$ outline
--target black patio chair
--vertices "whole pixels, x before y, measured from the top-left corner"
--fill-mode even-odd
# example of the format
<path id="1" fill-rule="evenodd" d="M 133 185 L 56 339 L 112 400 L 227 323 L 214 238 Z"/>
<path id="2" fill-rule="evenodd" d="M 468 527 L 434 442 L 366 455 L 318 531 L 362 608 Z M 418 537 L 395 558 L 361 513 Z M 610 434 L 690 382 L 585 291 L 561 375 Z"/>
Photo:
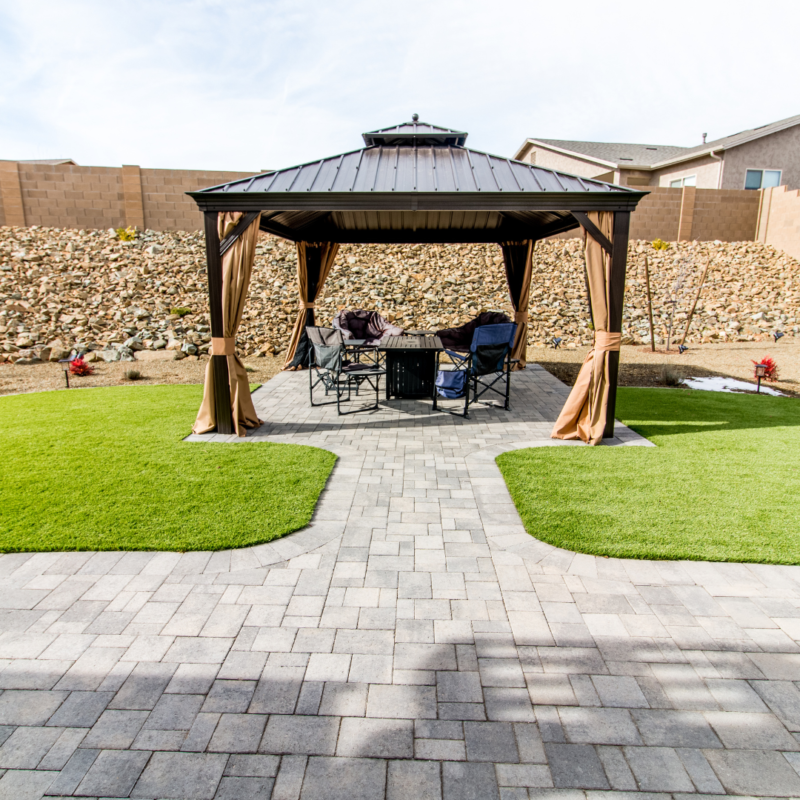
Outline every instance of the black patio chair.
<path id="1" fill-rule="evenodd" d="M 376 348 L 363 346 L 355 348 L 355 361 L 347 359 L 348 353 L 341 331 L 335 329 L 310 326 L 306 330 L 310 347 L 308 355 L 310 405 L 315 406 L 337 404 L 337 414 L 342 415 L 378 409 L 380 379 L 386 370 L 377 363 L 365 363 L 359 360 L 363 351 L 372 351 Z M 370 406 L 343 411 L 341 407 L 342 402 L 350 402 L 352 398 L 351 390 L 354 385 L 356 397 L 364 384 L 375 390 L 375 404 Z M 337 399 L 324 402 L 314 402 L 314 389 L 320 386 L 324 387 L 326 397 L 333 393 Z"/>
<path id="2" fill-rule="evenodd" d="M 437 373 L 433 403 L 433 409 L 438 410 L 438 397 L 450 399 L 464 398 L 464 412 L 456 412 L 446 408 L 440 410 L 468 418 L 469 402 L 474 403 L 487 392 L 492 392 L 503 398 L 503 409 L 510 410 L 510 377 L 512 365 L 519 360 L 510 357 L 518 325 L 510 323 L 483 325 L 474 330 L 469 352 L 465 354 L 448 349 L 444 351 L 450 358 L 452 363 L 445 369 L 440 368 L 439 355 L 437 351 Z M 505 388 L 495 388 L 500 381 Z M 473 396 L 470 401 L 470 388 Z"/>

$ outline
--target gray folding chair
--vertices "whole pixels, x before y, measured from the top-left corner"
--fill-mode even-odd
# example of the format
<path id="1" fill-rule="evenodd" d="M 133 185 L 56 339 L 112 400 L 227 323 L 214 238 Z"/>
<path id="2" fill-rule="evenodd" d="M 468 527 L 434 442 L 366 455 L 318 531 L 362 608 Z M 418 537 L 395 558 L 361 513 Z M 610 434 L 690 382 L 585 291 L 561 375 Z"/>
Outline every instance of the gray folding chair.
<path id="1" fill-rule="evenodd" d="M 312 406 L 318 406 L 336 403 L 338 415 L 342 415 L 378 409 L 380 378 L 387 373 L 384 368 L 376 364 L 347 360 L 347 351 L 341 331 L 335 329 L 311 326 L 306 328 L 309 344 L 309 384 L 310 402 Z M 351 390 L 354 386 L 356 397 L 364 384 L 375 390 L 375 404 L 370 406 L 343 411 L 342 402 L 348 403 L 352 400 Z M 337 399 L 324 402 L 314 402 L 314 388 L 324 387 L 326 397 L 333 393 Z"/>

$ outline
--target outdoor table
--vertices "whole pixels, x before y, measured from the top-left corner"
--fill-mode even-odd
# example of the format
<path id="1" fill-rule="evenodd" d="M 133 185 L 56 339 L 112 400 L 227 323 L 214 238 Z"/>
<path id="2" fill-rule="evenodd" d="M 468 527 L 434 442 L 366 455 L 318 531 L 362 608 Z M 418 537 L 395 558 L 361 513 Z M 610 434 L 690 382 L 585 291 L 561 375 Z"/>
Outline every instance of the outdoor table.
<path id="1" fill-rule="evenodd" d="M 386 337 L 378 346 L 378 350 L 385 354 L 386 377 L 386 399 L 393 397 L 408 398 L 433 397 L 436 368 L 436 352 L 444 349 L 441 341 L 437 335 L 407 335 Z"/>

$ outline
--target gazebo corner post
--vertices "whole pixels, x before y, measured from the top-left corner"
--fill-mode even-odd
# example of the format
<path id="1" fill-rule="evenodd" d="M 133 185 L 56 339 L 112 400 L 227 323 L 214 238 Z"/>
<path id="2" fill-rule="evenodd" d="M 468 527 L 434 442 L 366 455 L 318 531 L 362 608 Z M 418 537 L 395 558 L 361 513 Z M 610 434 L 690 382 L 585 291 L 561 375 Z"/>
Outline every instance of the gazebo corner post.
<path id="1" fill-rule="evenodd" d="M 630 211 L 617 211 L 614 215 L 609 290 L 608 328 L 610 333 L 622 333 L 624 297 L 630 224 Z M 609 351 L 609 386 L 605 425 L 603 438 L 613 438 L 615 427 L 615 409 L 620 359 L 620 351 Z"/>
<path id="2" fill-rule="evenodd" d="M 212 338 L 224 338 L 222 298 L 223 279 L 218 226 L 218 213 L 214 211 L 204 211 L 204 218 L 208 279 L 210 324 Z M 227 355 L 221 354 L 212 354 L 214 399 L 214 408 L 216 419 L 216 432 L 222 434 L 234 434 Z"/>

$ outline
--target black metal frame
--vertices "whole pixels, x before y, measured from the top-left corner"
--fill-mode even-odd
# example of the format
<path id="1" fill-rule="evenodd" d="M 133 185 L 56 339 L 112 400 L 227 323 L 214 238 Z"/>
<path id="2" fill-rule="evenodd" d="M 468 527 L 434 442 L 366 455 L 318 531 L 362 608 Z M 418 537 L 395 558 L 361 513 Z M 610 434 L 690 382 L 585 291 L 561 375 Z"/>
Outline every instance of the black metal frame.
<path id="1" fill-rule="evenodd" d="M 314 361 L 314 344 L 309 342 L 308 354 L 309 388 L 310 405 L 314 407 L 337 404 L 337 414 L 341 416 L 379 409 L 380 377 L 386 374 L 384 369 L 377 365 L 348 370 L 344 368 L 343 357 L 346 351 L 344 346 L 340 347 L 336 370 L 321 368 Z M 359 397 L 359 391 L 365 382 L 375 391 L 375 404 L 367 407 L 344 411 L 341 408 L 342 401 L 350 402 L 352 398 L 351 388 L 355 384 L 355 394 Z M 326 398 L 332 390 L 336 395 L 336 400 L 314 403 L 313 390 L 320 384 L 324 386 Z M 374 350 L 374 347 L 358 346 L 354 350 L 358 359 L 363 352 Z M 344 399 L 345 388 L 347 395 Z"/>
<path id="2" fill-rule="evenodd" d="M 446 408 L 438 408 L 438 394 L 434 386 L 433 409 L 469 419 L 470 393 L 471 388 L 473 395 L 471 403 L 476 403 L 481 396 L 490 391 L 504 398 L 503 409 L 510 410 L 510 376 L 513 364 L 519 363 L 519 359 L 511 359 L 511 348 L 509 347 L 504 360 L 503 370 L 487 373 L 482 375 L 472 374 L 473 364 L 473 353 L 469 352 L 463 356 L 460 364 L 452 361 L 456 368 L 451 371 L 461 371 L 466 372 L 466 377 L 464 391 L 465 400 L 463 414 Z M 505 378 L 505 392 L 494 388 L 495 384 Z M 439 361 L 440 353 L 436 353 L 436 369 L 437 375 L 440 367 Z M 449 357 L 462 358 L 457 352 L 447 351 Z M 489 384 L 479 379 L 487 377 L 494 375 L 493 379 Z M 478 386 L 483 386 L 480 392 Z"/>
<path id="3" fill-rule="evenodd" d="M 608 331 L 621 332 L 630 215 L 646 192 L 549 170 L 560 188 L 540 182 L 542 169 L 465 148 L 466 133 L 413 122 L 365 135 L 366 149 L 189 193 L 205 216 L 211 333 L 213 338 L 222 338 L 222 257 L 260 212 L 259 229 L 291 241 L 355 243 L 387 243 L 510 242 L 535 241 L 581 226 L 611 255 Z M 402 149 L 413 152 L 414 183 L 397 187 L 397 176 L 363 189 L 355 189 L 364 154 L 385 146 L 394 153 L 410 136 L 413 145 Z M 218 433 L 233 433 L 227 356 L 213 355 L 213 379 Z M 613 437 L 619 352 L 609 353 L 609 396 L 604 437 Z M 398 226 L 375 225 L 353 212 L 414 212 Z M 223 243 L 218 240 L 217 213 L 228 210 L 246 213 Z M 431 169 L 426 168 L 431 185 L 418 182 L 416 145 L 424 143 L 433 144 Z M 452 154 L 464 150 L 474 175 L 474 185 L 461 185 Z M 610 241 L 586 215 L 591 211 L 614 212 L 613 232 Z M 449 152 L 455 187 L 439 185 L 435 161 L 439 152 L 444 159 Z M 499 224 L 490 226 L 472 225 L 469 212 L 481 212 L 497 212 Z M 486 159 L 482 174 L 488 176 L 481 187 L 472 157 Z M 339 168 L 349 154 L 356 158 L 345 182 Z M 511 168 L 510 181 L 495 171 L 495 165 L 504 161 Z M 532 172 L 536 188 L 519 180 L 523 168 Z M 315 185 L 321 169 L 336 164 L 334 172 L 325 173 L 329 177 Z M 298 181 L 304 169 L 315 170 L 311 182 Z M 442 220 L 428 220 L 424 212 L 443 213 Z M 450 227 L 438 226 L 448 214 L 451 218 Z"/>

